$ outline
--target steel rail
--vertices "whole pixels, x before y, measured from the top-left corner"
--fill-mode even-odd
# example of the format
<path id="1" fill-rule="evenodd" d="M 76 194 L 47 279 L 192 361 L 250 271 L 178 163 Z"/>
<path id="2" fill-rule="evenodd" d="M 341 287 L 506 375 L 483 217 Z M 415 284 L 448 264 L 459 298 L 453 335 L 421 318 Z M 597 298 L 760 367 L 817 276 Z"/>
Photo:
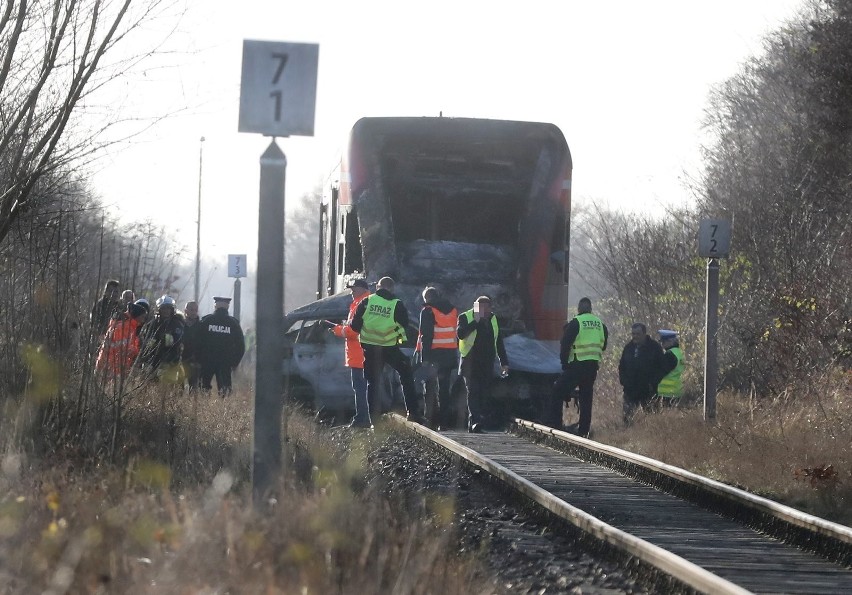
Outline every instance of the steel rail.
<path id="1" fill-rule="evenodd" d="M 445 449 L 455 456 L 464 460 L 486 472 L 582 531 L 619 550 L 629 554 L 699 592 L 718 594 L 747 594 L 749 591 L 706 570 L 662 548 L 622 531 L 571 505 L 499 464 L 469 448 L 439 433 L 407 420 L 398 414 L 389 414 L 392 420 Z"/>
<path id="2" fill-rule="evenodd" d="M 823 542 L 831 544 L 838 553 L 834 556 L 827 556 L 836 561 L 849 565 L 852 560 L 852 528 L 820 518 L 779 503 L 666 463 L 539 424 L 517 418 L 512 421 L 519 428 L 564 442 L 585 450 L 629 464 L 660 475 L 681 485 L 728 500 L 739 506 L 769 517 L 782 524 L 798 528 L 821 538 Z M 782 539 L 784 535 L 776 535 Z"/>

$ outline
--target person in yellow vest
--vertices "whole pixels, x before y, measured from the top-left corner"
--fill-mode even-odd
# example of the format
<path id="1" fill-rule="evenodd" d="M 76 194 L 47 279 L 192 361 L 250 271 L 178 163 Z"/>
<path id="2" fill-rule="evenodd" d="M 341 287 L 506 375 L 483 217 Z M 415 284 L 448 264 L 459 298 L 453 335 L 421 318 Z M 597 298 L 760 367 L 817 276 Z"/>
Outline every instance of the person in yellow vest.
<path id="1" fill-rule="evenodd" d="M 683 354 L 679 346 L 678 333 L 672 330 L 662 329 L 658 331 L 661 345 L 664 350 L 658 375 L 657 396 L 662 406 L 676 406 L 683 394 L 682 375 L 684 367 Z"/>
<path id="2" fill-rule="evenodd" d="M 508 375 L 509 363 L 496 316 L 492 313 L 492 302 L 488 296 L 480 296 L 474 301 L 473 308 L 460 314 L 458 318 L 458 328 L 459 348 L 461 356 L 460 372 L 467 387 L 468 417 L 468 431 L 472 433 L 483 433 L 487 420 L 487 402 L 489 391 L 494 379 L 494 366 L 495 358 L 499 359 L 502 375 Z"/>
<path id="3" fill-rule="evenodd" d="M 382 374 L 386 363 L 399 373 L 406 409 L 410 421 L 427 425 L 427 421 L 424 415 L 425 405 L 424 398 L 415 391 L 412 368 L 409 359 L 398 347 L 406 341 L 406 330 L 409 320 L 409 315 L 403 302 L 394 295 L 395 282 L 391 277 L 383 277 L 378 281 L 375 293 L 360 301 L 349 327 L 359 334 L 359 339 L 364 351 L 364 372 L 367 383 L 367 393 L 368 407 L 378 408 L 381 404 L 381 396 Z M 373 411 L 378 415 L 382 411 Z"/>
<path id="4" fill-rule="evenodd" d="M 588 437 L 591 425 L 593 389 L 603 351 L 606 349 L 608 337 L 607 327 L 598 317 L 592 314 L 592 302 L 587 296 L 578 301 L 578 314 L 564 326 L 560 347 L 560 359 L 563 371 L 555 383 L 552 400 L 552 408 L 549 413 L 547 423 L 557 428 L 562 428 L 562 403 L 569 401 L 575 388 L 579 387 L 579 420 L 575 433 L 580 436 Z"/>
<path id="5" fill-rule="evenodd" d="M 458 310 L 442 297 L 437 288 L 429 286 L 425 288 L 422 294 L 424 305 L 420 313 L 418 338 L 415 350 L 415 359 L 420 361 L 420 366 L 415 372 L 415 379 L 418 390 L 425 386 L 426 416 L 432 426 L 446 429 L 456 426 L 459 422 L 457 403 L 451 402 L 451 384 L 453 371 L 458 368 L 458 341 L 457 330 Z"/>

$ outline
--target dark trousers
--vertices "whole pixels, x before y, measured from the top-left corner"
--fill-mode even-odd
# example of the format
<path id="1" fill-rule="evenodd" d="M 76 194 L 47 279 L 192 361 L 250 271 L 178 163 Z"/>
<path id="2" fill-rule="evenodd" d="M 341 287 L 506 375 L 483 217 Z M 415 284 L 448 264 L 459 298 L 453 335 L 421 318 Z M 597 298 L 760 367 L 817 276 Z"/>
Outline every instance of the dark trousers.
<path id="1" fill-rule="evenodd" d="M 623 417 L 625 425 L 629 425 L 637 409 L 641 407 L 647 412 L 653 411 L 652 400 L 653 395 L 649 389 L 643 390 L 629 389 L 625 388 L 623 394 Z"/>
<path id="2" fill-rule="evenodd" d="M 558 428 L 562 425 L 562 403 L 569 400 L 574 389 L 579 387 L 579 420 L 577 434 L 584 437 L 589 435 L 591 422 L 593 393 L 593 386 L 596 379 L 598 368 L 598 361 L 575 361 L 568 364 L 566 368 L 554 384 L 551 402 L 552 408 L 548 425 Z"/>
<path id="3" fill-rule="evenodd" d="M 434 427 L 449 428 L 456 427 L 459 419 L 457 402 L 452 397 L 451 387 L 452 375 L 458 366 L 437 366 L 433 364 L 424 364 L 420 371 L 428 369 L 427 373 L 421 373 L 420 378 L 415 373 L 415 380 L 422 382 L 425 386 L 424 392 L 425 396 L 426 416 L 429 421 Z"/>
<path id="4" fill-rule="evenodd" d="M 187 386 L 190 391 L 197 389 L 201 386 L 201 368 L 200 364 L 194 361 L 184 361 L 183 365 L 186 377 Z"/>
<path id="5" fill-rule="evenodd" d="M 476 362 L 468 358 L 463 358 L 461 365 L 461 374 L 464 380 L 467 390 L 468 418 L 468 428 L 474 424 L 481 424 L 485 422 L 489 411 L 489 393 L 493 379 L 493 363 Z"/>
<path id="6" fill-rule="evenodd" d="M 367 398 L 370 405 L 377 410 L 373 412 L 376 416 L 381 414 L 382 375 L 385 363 L 389 365 L 399 374 L 402 387 L 406 410 L 410 416 L 423 418 L 425 407 L 423 397 L 417 394 L 414 385 L 412 368 L 408 358 L 395 346 L 381 346 L 366 344 L 362 344 L 365 358 L 364 373 L 367 383 Z"/>
<path id="7" fill-rule="evenodd" d="M 232 369 L 230 365 L 226 363 L 204 363 L 201 367 L 201 386 L 203 390 L 207 391 L 212 389 L 212 379 L 215 375 L 218 391 L 220 395 L 225 396 L 231 393 L 232 383 L 231 373 Z"/>

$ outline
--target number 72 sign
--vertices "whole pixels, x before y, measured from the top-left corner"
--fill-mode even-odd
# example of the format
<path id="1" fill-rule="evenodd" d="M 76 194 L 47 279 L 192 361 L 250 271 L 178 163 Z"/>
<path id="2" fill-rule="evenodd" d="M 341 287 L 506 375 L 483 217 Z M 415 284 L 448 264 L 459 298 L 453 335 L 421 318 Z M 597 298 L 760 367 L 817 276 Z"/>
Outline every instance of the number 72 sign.
<path id="1" fill-rule="evenodd" d="M 723 258 L 729 256 L 731 237 L 731 224 L 728 220 L 708 219 L 700 220 L 698 240 L 699 256 L 710 258 Z"/>
<path id="2" fill-rule="evenodd" d="M 242 66 L 238 131 L 259 133 L 269 136 L 285 137 L 292 135 L 313 136 L 314 126 L 319 46 L 313 44 L 244 40 Z"/>

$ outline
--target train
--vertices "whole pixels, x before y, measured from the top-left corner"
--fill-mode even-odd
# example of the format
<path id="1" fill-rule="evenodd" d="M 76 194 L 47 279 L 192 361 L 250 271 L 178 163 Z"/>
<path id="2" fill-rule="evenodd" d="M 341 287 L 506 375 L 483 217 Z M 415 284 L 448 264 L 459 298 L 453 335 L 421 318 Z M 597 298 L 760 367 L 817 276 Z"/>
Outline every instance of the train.
<path id="1" fill-rule="evenodd" d="M 505 341 L 510 367 L 509 380 L 498 385 L 494 395 L 511 410 L 535 408 L 560 371 L 558 344 L 568 313 L 568 289 L 572 159 L 564 134 L 555 124 L 491 119 L 433 117 L 364 117 L 353 125 L 346 150 L 324 189 L 319 214 L 317 300 L 285 315 L 290 363 L 285 372 L 291 382 L 324 406 L 344 406 L 352 395 L 335 396 L 335 385 L 348 384 L 342 356 L 316 328 L 310 329 L 316 322 L 345 318 L 350 298 L 345 285 L 356 277 L 373 282 L 386 275 L 396 280 L 396 294 L 403 300 L 411 316 L 409 347 L 413 347 L 424 286 L 435 285 L 461 312 L 469 308 L 478 295 L 489 295 Z M 305 349 L 313 355 L 297 357 L 298 343 L 309 344 L 311 335 L 319 337 L 322 348 Z"/>

